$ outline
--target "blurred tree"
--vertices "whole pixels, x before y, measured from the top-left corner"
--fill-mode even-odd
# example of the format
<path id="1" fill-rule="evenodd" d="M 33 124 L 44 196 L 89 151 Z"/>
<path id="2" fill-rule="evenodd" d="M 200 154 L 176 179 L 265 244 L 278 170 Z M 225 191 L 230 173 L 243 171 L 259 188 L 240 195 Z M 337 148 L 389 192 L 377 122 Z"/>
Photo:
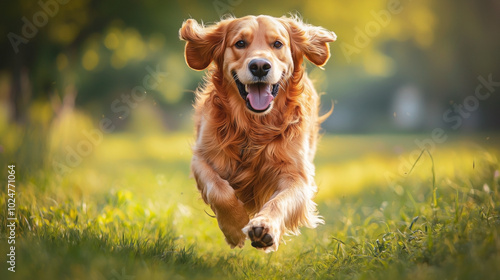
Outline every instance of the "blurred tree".
<path id="1" fill-rule="evenodd" d="M 436 104 L 433 114 L 427 114 L 439 122 L 450 101 L 461 103 L 466 96 L 474 93 L 478 76 L 492 74 L 495 81 L 500 79 L 499 47 L 500 3 L 494 0 L 476 1 L 433 1 L 365 0 L 348 2 L 337 0 L 298 1 L 198 0 L 176 1 L 145 0 L 105 1 L 79 0 L 46 0 L 36 1 L 20 0 L 3 3 L 0 31 L 5 35 L 0 37 L 0 72 L 4 77 L 0 81 L 8 83 L 9 93 L 0 96 L 13 109 L 12 120 L 23 121 L 33 100 L 50 102 L 56 112 L 65 98 L 75 99 L 76 105 L 89 112 L 97 119 L 109 113 L 112 102 L 142 82 L 147 66 L 161 68 L 170 74 L 158 88 L 150 92 L 148 98 L 162 109 L 165 121 L 175 123 L 182 111 L 189 110 L 193 91 L 199 83 L 201 74 L 188 69 L 182 58 L 183 42 L 178 40 L 178 30 L 185 19 L 191 17 L 206 23 L 216 22 L 224 13 L 232 13 L 237 16 L 252 14 L 268 14 L 276 16 L 298 13 L 309 23 L 323 26 L 337 33 L 339 40 L 331 45 L 332 57 L 326 72 L 322 89 L 339 103 L 337 107 L 352 104 L 363 115 L 352 115 L 353 124 L 345 128 L 365 131 L 371 129 L 392 129 L 391 116 L 391 101 L 397 91 L 408 84 L 416 87 L 422 95 L 425 104 Z M 496 128 L 496 109 L 500 102 L 497 94 L 481 105 L 483 128 Z M 430 121 L 427 126 L 437 125 Z"/>

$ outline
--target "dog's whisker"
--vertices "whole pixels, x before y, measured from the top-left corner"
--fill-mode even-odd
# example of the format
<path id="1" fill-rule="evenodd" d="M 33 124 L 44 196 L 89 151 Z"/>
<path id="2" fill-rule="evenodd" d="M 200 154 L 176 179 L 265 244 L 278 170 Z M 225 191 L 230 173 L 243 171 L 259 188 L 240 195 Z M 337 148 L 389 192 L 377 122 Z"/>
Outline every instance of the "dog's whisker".
<path id="1" fill-rule="evenodd" d="M 280 79 L 279 86 L 283 91 L 286 91 L 286 89 L 288 85 L 288 81 L 282 79 L 281 81 Z"/>

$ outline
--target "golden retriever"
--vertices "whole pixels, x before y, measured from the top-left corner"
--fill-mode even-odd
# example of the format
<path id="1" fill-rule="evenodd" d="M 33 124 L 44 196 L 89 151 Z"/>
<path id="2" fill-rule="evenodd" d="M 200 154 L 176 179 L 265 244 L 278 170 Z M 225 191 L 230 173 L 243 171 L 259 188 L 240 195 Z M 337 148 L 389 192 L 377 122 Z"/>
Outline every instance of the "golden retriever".
<path id="1" fill-rule="evenodd" d="M 262 15 L 225 19 L 211 26 L 205 26 L 192 19 L 185 20 L 180 30 L 180 38 L 186 41 L 185 58 L 189 67 L 195 70 L 203 70 L 208 67 L 204 85 L 196 90 L 195 113 L 196 139 L 193 149 L 191 169 L 204 202 L 210 205 L 228 244 L 232 247 L 243 247 L 247 236 L 251 241 L 251 245 L 267 252 L 276 251 L 283 235 L 287 233 L 299 234 L 299 226 L 314 228 L 323 221 L 317 212 L 313 198 L 318 190 L 314 181 L 315 168 L 313 164 L 320 122 L 324 118 L 318 116 L 319 97 L 305 71 L 303 60 L 304 56 L 317 66 L 324 66 L 330 55 L 328 43 L 336 40 L 335 34 L 322 28 L 306 24 L 296 17 L 284 17 L 278 18 Z"/>

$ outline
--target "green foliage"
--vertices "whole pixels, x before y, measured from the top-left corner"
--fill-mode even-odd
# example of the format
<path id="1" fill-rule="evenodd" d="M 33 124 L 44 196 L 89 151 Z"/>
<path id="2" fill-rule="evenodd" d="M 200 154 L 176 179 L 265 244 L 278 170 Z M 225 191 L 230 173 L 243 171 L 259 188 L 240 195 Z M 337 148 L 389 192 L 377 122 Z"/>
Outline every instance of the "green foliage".
<path id="1" fill-rule="evenodd" d="M 478 82 L 477 77 L 492 75 L 495 82 L 499 75 L 498 53 L 500 37 L 496 36 L 500 22 L 495 1 L 430 1 L 382 0 L 344 1 L 338 0 L 294 1 L 190 0 L 181 2 L 153 0 L 143 1 L 104 1 L 72 0 L 60 5 L 44 24 L 33 25 L 36 15 L 44 15 L 44 10 L 39 3 L 59 3 L 51 0 L 18 0 L 2 6 L 0 48 L 0 101 L 9 106 L 1 109 L 11 113 L 10 120 L 24 121 L 31 104 L 40 101 L 47 102 L 56 112 L 69 96 L 75 99 L 75 105 L 90 113 L 94 121 L 100 120 L 102 115 L 113 119 L 126 118 L 124 112 L 111 109 L 113 102 L 142 84 L 148 72 L 146 67 L 158 68 L 170 75 L 160 78 L 156 87 L 148 89 L 147 98 L 141 103 L 154 104 L 162 111 L 166 126 L 171 129 L 179 129 L 178 116 L 191 108 L 193 92 L 201 80 L 202 73 L 190 70 L 185 63 L 183 55 L 184 42 L 179 40 L 178 33 L 183 21 L 191 17 L 208 25 L 218 21 L 225 13 L 239 16 L 267 14 L 277 17 L 297 13 L 308 23 L 334 31 L 339 39 L 330 45 L 332 56 L 323 72 L 309 64 L 308 69 L 315 80 L 322 81 L 321 86 L 329 100 L 336 100 L 340 106 L 333 114 L 351 121 L 347 128 L 328 119 L 327 127 L 347 131 L 395 131 L 387 115 L 394 97 L 398 91 L 409 86 L 417 89 L 423 100 L 430 100 L 437 113 L 421 111 L 439 119 L 429 124 L 420 119 L 422 127 L 439 125 L 442 113 L 448 109 L 450 102 L 460 104 L 464 97 L 473 94 Z M 481 105 L 480 123 L 485 127 L 494 129 L 499 98 L 492 97 Z M 15 47 L 7 34 L 14 34 L 27 40 Z M 30 30 L 23 19 L 27 20 L 37 30 L 32 34 L 23 34 L 23 29 Z M 351 114 L 347 108 L 355 106 L 362 113 Z"/>

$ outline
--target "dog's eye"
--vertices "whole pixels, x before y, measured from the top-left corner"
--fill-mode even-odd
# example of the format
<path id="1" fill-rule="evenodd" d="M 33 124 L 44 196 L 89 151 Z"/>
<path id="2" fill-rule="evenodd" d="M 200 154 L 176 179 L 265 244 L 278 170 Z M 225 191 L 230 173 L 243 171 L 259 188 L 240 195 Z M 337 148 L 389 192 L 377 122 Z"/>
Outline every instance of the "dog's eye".
<path id="1" fill-rule="evenodd" d="M 241 49 L 246 47 L 246 42 L 242 40 L 240 40 L 235 43 L 235 47 Z"/>
<path id="2" fill-rule="evenodd" d="M 273 47 L 277 49 L 280 49 L 283 45 L 283 43 L 279 41 L 275 41 L 273 44 Z"/>

